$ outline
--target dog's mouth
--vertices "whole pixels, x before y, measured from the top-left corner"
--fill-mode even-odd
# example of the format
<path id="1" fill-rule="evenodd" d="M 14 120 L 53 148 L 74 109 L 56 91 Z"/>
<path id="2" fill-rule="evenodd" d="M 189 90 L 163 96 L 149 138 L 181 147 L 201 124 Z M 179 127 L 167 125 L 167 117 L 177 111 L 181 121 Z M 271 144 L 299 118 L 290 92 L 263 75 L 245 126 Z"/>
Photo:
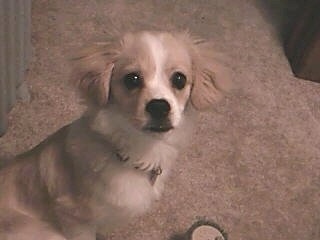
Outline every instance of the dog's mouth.
<path id="1" fill-rule="evenodd" d="M 173 129 L 173 128 L 172 124 L 168 121 L 152 121 L 143 128 L 144 131 L 156 132 L 160 133 L 164 133 L 169 131 Z"/>

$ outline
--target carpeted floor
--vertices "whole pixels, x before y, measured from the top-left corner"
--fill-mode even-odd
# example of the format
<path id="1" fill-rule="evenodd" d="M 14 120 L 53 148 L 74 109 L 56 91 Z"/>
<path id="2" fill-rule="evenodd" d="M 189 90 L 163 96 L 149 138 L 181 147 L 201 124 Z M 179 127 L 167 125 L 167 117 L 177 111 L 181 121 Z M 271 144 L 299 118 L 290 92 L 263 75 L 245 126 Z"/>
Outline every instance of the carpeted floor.
<path id="1" fill-rule="evenodd" d="M 157 26 L 171 28 L 173 24 L 178 28 L 189 28 L 195 35 L 214 40 L 217 49 L 226 55 L 235 87 L 234 91 L 220 103 L 213 107 L 211 112 L 202 114 L 198 130 L 188 149 L 179 159 L 162 199 L 149 214 L 110 234 L 109 239 L 168 239 L 175 233 L 183 232 L 196 220 L 205 216 L 217 222 L 228 232 L 230 240 L 267 240 L 271 239 L 306 240 L 320 239 L 320 84 L 295 78 L 285 57 L 275 21 L 286 18 L 285 11 L 279 11 L 278 4 L 265 10 L 265 5 L 253 0 L 214 0 L 210 1 L 174 0 L 170 1 L 144 0 L 139 1 L 63 0 L 33 0 L 32 23 L 33 62 L 27 76 L 32 98 L 31 103 L 18 103 L 10 115 L 10 127 L 6 135 L 0 139 L 0 155 L 9 156 L 27 150 L 60 127 L 76 118 L 83 110 L 67 81 L 70 68 L 67 59 L 72 50 L 93 40 L 102 39 L 113 27 L 123 31 L 129 28 L 150 27 Z M 275 12 L 280 18 L 268 13 L 273 7 Z"/>

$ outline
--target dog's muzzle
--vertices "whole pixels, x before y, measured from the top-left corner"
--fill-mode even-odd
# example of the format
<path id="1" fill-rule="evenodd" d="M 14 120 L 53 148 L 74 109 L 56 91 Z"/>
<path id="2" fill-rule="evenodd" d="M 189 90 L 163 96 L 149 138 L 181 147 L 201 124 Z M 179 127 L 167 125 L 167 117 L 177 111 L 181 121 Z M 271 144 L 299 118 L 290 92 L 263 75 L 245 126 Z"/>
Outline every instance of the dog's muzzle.
<path id="1" fill-rule="evenodd" d="M 152 99 L 152 100 L 148 102 L 145 108 L 145 111 L 149 114 L 151 118 L 149 122 L 145 128 L 147 130 L 157 132 L 166 132 L 173 128 L 173 127 L 169 118 L 169 116 L 171 109 L 170 104 L 164 99 Z"/>

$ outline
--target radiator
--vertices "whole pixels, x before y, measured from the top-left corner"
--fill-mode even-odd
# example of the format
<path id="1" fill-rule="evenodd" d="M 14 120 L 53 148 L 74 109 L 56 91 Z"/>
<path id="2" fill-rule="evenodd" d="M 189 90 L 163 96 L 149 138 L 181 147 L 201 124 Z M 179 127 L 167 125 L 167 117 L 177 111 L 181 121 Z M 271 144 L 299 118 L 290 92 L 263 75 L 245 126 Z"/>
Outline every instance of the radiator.
<path id="1" fill-rule="evenodd" d="M 18 98 L 28 98 L 28 94 L 25 82 L 24 83 L 25 73 L 30 57 L 31 45 L 30 41 L 31 13 L 31 0 L 0 0 L 0 137 L 4 134 L 8 125 L 8 121 L 7 117 L 9 112 Z"/>

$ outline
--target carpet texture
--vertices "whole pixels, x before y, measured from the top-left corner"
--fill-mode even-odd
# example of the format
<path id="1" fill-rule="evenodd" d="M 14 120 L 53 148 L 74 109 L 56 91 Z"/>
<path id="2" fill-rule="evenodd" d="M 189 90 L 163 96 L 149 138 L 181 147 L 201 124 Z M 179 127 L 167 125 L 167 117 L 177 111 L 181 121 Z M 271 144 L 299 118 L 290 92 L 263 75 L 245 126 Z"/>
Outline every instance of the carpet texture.
<path id="1" fill-rule="evenodd" d="M 188 29 L 197 36 L 213 40 L 217 50 L 225 54 L 235 88 L 224 100 L 212 107 L 210 112 L 202 114 L 194 137 L 190 143 L 190 147 L 179 158 L 161 201 L 156 203 L 152 211 L 129 225 L 110 233 L 108 239 L 169 239 L 173 235 L 184 231 L 203 215 L 213 220 L 225 229 L 231 240 L 267 240 L 271 239 L 306 240 L 320 239 L 320 84 L 295 78 L 286 59 L 275 21 L 277 20 L 261 2 L 250 0 L 230 0 L 194 1 L 190 0 L 150 1 L 55 0 L 33 0 L 32 25 L 33 60 L 27 78 L 32 98 L 31 103 L 18 103 L 10 113 L 10 126 L 6 135 L 0 139 L 0 156 L 10 156 L 29 149 L 51 133 L 79 116 L 83 110 L 73 90 L 68 85 L 69 64 L 67 59 L 75 49 L 94 40 L 100 40 L 113 29 L 121 31 L 138 28 L 169 28 Z M 280 11 L 277 4 L 275 13 L 286 19 L 286 10 Z"/>

